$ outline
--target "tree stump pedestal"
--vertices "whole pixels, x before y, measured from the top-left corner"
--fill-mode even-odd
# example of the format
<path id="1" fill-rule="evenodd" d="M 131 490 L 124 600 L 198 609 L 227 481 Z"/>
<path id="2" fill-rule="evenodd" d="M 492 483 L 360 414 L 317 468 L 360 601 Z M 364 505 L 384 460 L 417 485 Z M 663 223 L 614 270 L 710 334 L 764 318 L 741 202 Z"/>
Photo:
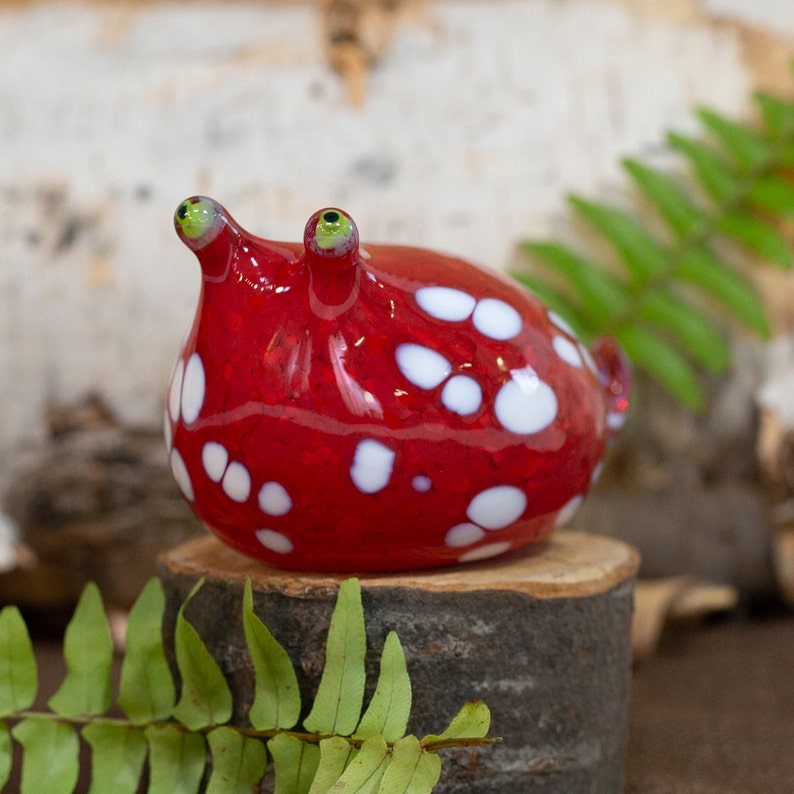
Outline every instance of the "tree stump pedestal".
<path id="1" fill-rule="evenodd" d="M 368 701 L 377 676 L 378 660 L 388 631 L 395 630 L 403 644 L 413 688 L 413 709 L 408 731 L 419 736 L 442 731 L 464 702 L 481 697 L 492 712 L 491 735 L 502 737 L 502 742 L 484 749 L 444 751 L 440 792 L 614 794 L 622 791 L 630 670 L 630 633 L 633 587 L 639 559 L 632 548 L 614 539 L 563 530 L 544 543 L 501 558 L 450 568 L 426 571 L 360 575 L 368 641 Z M 298 573 L 276 569 L 246 558 L 209 536 L 194 539 L 161 556 L 159 572 L 167 593 L 166 632 L 172 628 L 178 609 L 200 576 L 206 582 L 185 611 L 228 677 L 238 708 L 232 720 L 246 724 L 245 715 L 253 697 L 253 672 L 247 654 L 240 615 L 244 582 L 251 578 L 256 612 L 288 652 L 296 668 L 305 709 L 312 703 L 324 661 L 326 635 L 338 587 L 346 575 Z"/>

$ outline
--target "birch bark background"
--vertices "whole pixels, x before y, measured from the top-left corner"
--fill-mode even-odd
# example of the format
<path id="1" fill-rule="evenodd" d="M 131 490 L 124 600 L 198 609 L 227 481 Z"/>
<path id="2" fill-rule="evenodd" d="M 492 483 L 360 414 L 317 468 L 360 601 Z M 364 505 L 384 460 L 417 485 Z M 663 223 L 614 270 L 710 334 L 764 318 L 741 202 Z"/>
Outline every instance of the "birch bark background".
<path id="1" fill-rule="evenodd" d="M 788 88 L 786 57 L 794 41 L 794 12 L 788 0 L 639 0 L 437 0 L 407 4 L 378 62 L 369 72 L 361 105 L 352 104 L 345 82 L 328 65 L 320 8 L 311 2 L 64 2 L 4 2 L 0 12 L 0 471 L 19 445 L 44 435 L 44 407 L 97 391 L 125 423 L 159 424 L 161 394 L 181 336 L 191 320 L 199 284 L 198 267 L 170 228 L 173 209 L 183 197 L 200 192 L 215 196 L 252 232 L 276 239 L 299 239 L 307 215 L 322 205 L 339 204 L 355 215 L 364 239 L 424 245 L 454 252 L 496 268 L 505 268 L 520 237 L 549 233 L 562 214 L 567 191 L 593 194 L 617 182 L 620 156 L 660 157 L 665 129 L 693 127 L 692 106 L 703 102 L 734 115 L 745 111 L 749 90 L 760 83 Z"/>

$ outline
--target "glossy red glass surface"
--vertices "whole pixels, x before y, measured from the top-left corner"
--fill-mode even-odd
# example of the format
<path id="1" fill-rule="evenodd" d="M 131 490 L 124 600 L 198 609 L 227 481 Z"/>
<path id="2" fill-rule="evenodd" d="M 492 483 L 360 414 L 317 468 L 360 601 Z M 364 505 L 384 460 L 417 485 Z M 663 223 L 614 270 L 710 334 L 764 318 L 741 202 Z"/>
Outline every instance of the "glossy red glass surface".
<path id="1" fill-rule="evenodd" d="M 606 339 L 593 349 L 597 364 L 564 322 L 519 284 L 464 261 L 417 248 L 359 244 L 354 222 L 339 209 L 316 212 L 306 225 L 303 244 L 271 242 L 248 235 L 215 201 L 197 196 L 180 205 L 174 221 L 180 238 L 196 253 L 204 276 L 198 310 L 172 374 L 166 406 L 166 434 L 172 470 L 188 502 L 202 521 L 224 541 L 244 553 L 285 568 L 319 571 L 376 571 L 439 566 L 495 556 L 540 539 L 572 516 L 594 479 L 610 435 L 622 424 L 628 396 L 628 368 L 617 346 Z"/>

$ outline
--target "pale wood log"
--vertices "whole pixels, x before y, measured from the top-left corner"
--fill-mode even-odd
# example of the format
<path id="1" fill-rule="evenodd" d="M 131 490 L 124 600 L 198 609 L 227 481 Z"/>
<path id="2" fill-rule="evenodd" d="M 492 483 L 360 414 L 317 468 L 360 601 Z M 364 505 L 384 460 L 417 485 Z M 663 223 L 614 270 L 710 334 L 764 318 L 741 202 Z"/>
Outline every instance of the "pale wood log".
<path id="1" fill-rule="evenodd" d="M 633 586 L 639 559 L 632 548 L 613 539 L 563 530 L 540 546 L 495 560 L 433 571 L 360 575 L 368 636 L 368 696 L 374 684 L 380 652 L 389 629 L 397 632 L 404 646 L 413 686 L 413 708 L 409 731 L 420 735 L 440 732 L 466 699 L 481 697 L 492 711 L 492 733 L 505 741 L 488 749 L 447 751 L 439 792 L 620 792 L 622 788 L 630 667 L 630 632 Z M 237 704 L 233 720 L 243 722 L 253 694 L 253 675 L 246 651 L 240 619 L 242 588 L 247 577 L 253 582 L 255 609 L 296 663 L 304 706 L 311 703 L 323 664 L 327 628 L 342 575 L 294 573 L 257 564 L 208 536 L 194 539 L 161 556 L 159 571 L 167 592 L 166 634 L 170 637 L 176 612 L 195 582 L 202 576 L 206 582 L 185 611 L 228 676 Z"/>
<path id="2" fill-rule="evenodd" d="M 632 625 L 632 651 L 635 662 L 645 660 L 656 652 L 664 629 L 668 623 L 679 620 L 696 620 L 710 614 L 732 610 L 737 606 L 739 599 L 738 590 L 731 586 L 702 581 L 689 576 L 679 576 L 641 581 L 636 584 Z"/>

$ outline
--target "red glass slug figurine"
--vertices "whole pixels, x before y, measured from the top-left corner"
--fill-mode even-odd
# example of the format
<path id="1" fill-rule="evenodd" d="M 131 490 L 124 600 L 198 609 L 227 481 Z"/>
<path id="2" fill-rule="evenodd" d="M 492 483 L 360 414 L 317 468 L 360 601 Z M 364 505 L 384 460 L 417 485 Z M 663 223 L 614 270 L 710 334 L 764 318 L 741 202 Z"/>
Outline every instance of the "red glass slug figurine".
<path id="1" fill-rule="evenodd" d="M 541 539 L 572 516 L 593 481 L 610 435 L 622 424 L 628 402 L 629 370 L 615 342 L 603 340 L 588 353 L 565 322 L 519 284 L 459 259 L 408 246 L 360 245 L 356 224 L 342 209 L 324 209 L 310 216 L 302 244 L 267 241 L 247 234 L 212 198 L 193 197 L 180 204 L 174 218 L 178 236 L 198 256 L 203 278 L 198 311 L 175 366 L 167 395 L 166 436 L 173 475 L 197 516 L 225 542 L 244 553 L 280 567 L 313 571 L 380 571 L 439 566 L 489 558 Z"/>

